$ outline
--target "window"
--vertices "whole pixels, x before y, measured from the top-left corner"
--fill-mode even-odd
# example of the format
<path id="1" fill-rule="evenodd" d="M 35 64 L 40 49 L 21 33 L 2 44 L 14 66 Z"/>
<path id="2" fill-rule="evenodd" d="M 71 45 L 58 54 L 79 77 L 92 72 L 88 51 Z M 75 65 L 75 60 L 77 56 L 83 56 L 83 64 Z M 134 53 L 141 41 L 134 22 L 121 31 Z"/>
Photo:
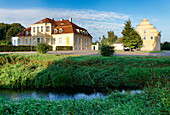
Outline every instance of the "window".
<path id="1" fill-rule="evenodd" d="M 143 48 L 145 48 L 145 45 L 143 45 Z"/>
<path id="2" fill-rule="evenodd" d="M 32 40 L 30 38 L 30 45 L 32 45 Z"/>
<path id="3" fill-rule="evenodd" d="M 16 45 L 16 40 L 14 40 L 14 44 L 12 45 Z"/>
<path id="4" fill-rule="evenodd" d="M 153 36 L 151 36 L 151 39 L 153 39 Z"/>
<path id="5" fill-rule="evenodd" d="M 37 43 L 40 43 L 40 38 L 37 38 Z"/>
<path id="6" fill-rule="evenodd" d="M 47 44 L 51 43 L 50 42 L 50 38 L 47 38 L 46 41 Z"/>
<path id="7" fill-rule="evenodd" d="M 25 40 L 25 44 L 28 44 L 28 40 L 26 38 Z"/>
<path id="8" fill-rule="evenodd" d="M 146 33 L 146 30 L 144 30 L 144 33 Z"/>
<path id="9" fill-rule="evenodd" d="M 62 28 L 60 28 L 59 31 L 59 33 L 62 33 Z"/>
<path id="10" fill-rule="evenodd" d="M 18 39 L 18 46 L 20 43 L 20 39 Z"/>
<path id="11" fill-rule="evenodd" d="M 56 38 L 53 39 L 53 44 L 57 43 L 56 42 Z"/>
<path id="12" fill-rule="evenodd" d="M 145 40 L 146 40 L 146 37 L 142 38 Z"/>
<path id="13" fill-rule="evenodd" d="M 39 25 L 37 28 L 37 32 L 39 32 Z"/>
<path id="14" fill-rule="evenodd" d="M 41 32 L 43 32 L 43 26 L 41 26 Z"/>
<path id="15" fill-rule="evenodd" d="M 26 35 L 30 34 L 28 33 L 30 32 L 26 31 Z"/>
<path id="16" fill-rule="evenodd" d="M 37 44 L 36 43 L 35 38 L 33 38 L 33 45 Z"/>
<path id="17" fill-rule="evenodd" d="M 35 27 L 33 27 L 33 31 L 35 34 Z"/>
<path id="18" fill-rule="evenodd" d="M 57 29 L 56 30 L 55 28 L 54 33 L 57 33 Z"/>
<path id="19" fill-rule="evenodd" d="M 62 44 L 62 37 L 60 37 L 59 40 L 59 44 Z"/>
<path id="20" fill-rule="evenodd" d="M 79 46 L 81 43 L 81 38 L 79 38 Z"/>
<path id="21" fill-rule="evenodd" d="M 42 37 L 41 39 L 41 43 L 44 43 L 44 39 Z"/>
<path id="22" fill-rule="evenodd" d="M 62 25 L 64 25 L 64 23 L 59 24 Z"/>
<path id="23" fill-rule="evenodd" d="M 50 26 L 46 26 L 46 32 L 50 32 Z"/>

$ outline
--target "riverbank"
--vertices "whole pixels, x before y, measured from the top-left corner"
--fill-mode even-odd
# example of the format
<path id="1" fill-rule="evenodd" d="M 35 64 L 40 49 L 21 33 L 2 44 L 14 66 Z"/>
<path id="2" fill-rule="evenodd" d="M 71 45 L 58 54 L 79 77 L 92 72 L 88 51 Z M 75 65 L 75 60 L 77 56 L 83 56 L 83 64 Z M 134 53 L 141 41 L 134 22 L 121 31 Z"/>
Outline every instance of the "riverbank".
<path id="1" fill-rule="evenodd" d="M 79 86 L 102 87 L 117 87 L 121 88 L 125 87 L 142 88 L 149 82 L 155 82 L 158 80 L 164 81 L 164 79 L 169 79 L 170 63 L 170 57 L 152 57 L 130 56 L 124 57 L 114 56 L 110 57 L 96 56 L 78 56 L 62 55 L 40 54 L 11 54 L 9 55 L 0 55 L 0 78 L 1 76 L 0 83 L 1 81 L 0 87 L 3 88 L 46 88 L 69 87 Z"/>
<path id="2" fill-rule="evenodd" d="M 85 99 L 75 100 L 68 99 L 64 100 L 57 101 L 53 101 L 42 99 L 27 99 L 11 100 L 0 97 L 0 113 L 3 114 L 47 114 L 51 115 L 58 114 L 128 114 L 126 115 L 133 114 L 168 114 L 168 107 L 169 107 L 167 95 L 168 95 L 168 87 L 158 87 L 149 89 L 151 88 L 144 89 L 145 93 L 137 94 L 134 95 L 122 94 L 118 92 L 112 92 L 109 97 L 103 98 L 98 98 L 90 100 Z"/>
<path id="3" fill-rule="evenodd" d="M 91 100 L 83 99 L 78 100 L 74 99 L 73 100 L 69 99 L 59 101 L 55 100 L 54 101 L 43 99 L 25 99 L 13 100 L 6 98 L 0 97 L 0 113 L 5 114 L 73 114 L 169 114 L 168 111 L 169 104 L 168 101 L 168 88 L 170 65 L 170 57 L 168 56 L 161 57 L 145 56 L 114 56 L 110 57 L 94 56 L 78 56 L 62 55 L 40 54 L 8 54 L 4 55 L 0 55 L 0 87 L 10 89 L 18 89 L 23 88 L 27 89 L 32 88 L 48 88 L 71 87 L 79 86 L 83 87 L 87 86 L 92 88 L 99 87 L 116 87 L 120 88 L 124 87 L 143 88 L 143 93 L 131 95 L 127 94 L 123 94 L 119 92 L 115 92 L 109 91 L 109 96 L 105 98 L 96 98 Z"/>

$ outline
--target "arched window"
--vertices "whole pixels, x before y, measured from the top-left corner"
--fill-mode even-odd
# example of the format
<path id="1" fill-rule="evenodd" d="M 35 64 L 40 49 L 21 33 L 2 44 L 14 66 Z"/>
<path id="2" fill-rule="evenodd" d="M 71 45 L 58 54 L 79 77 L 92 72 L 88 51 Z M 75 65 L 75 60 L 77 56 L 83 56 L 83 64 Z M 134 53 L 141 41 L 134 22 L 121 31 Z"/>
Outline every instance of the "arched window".
<path id="1" fill-rule="evenodd" d="M 61 27 L 59 30 L 59 33 L 63 33 L 61 32 L 63 31 Z"/>
<path id="2" fill-rule="evenodd" d="M 151 39 L 153 39 L 153 36 L 151 36 Z"/>

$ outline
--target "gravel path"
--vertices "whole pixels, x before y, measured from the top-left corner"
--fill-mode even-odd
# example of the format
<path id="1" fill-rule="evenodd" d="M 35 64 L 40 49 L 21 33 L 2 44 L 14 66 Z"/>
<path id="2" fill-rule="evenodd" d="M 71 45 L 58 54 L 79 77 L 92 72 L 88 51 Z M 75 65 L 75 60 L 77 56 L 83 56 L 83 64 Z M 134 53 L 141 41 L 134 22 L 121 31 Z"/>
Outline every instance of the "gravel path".
<path id="1" fill-rule="evenodd" d="M 115 55 L 118 56 L 170 56 L 170 51 L 165 51 L 160 53 L 156 53 L 142 52 L 125 52 L 121 51 L 123 52 L 116 52 Z M 54 54 L 69 55 L 100 55 L 99 52 L 100 51 L 85 50 L 80 51 L 82 50 L 77 50 L 75 51 L 51 51 L 47 53 L 50 54 Z M 17 53 L 37 53 L 35 52 L 0 52 L 0 54 L 4 54 Z"/>

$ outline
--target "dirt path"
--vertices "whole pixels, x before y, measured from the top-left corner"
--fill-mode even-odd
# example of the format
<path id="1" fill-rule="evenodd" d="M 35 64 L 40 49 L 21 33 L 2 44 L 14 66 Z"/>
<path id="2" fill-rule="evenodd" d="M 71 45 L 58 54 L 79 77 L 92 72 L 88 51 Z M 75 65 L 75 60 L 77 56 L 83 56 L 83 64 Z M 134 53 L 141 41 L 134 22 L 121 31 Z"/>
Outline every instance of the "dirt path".
<path id="1" fill-rule="evenodd" d="M 160 53 L 156 53 L 142 52 L 125 52 L 121 51 L 123 52 L 116 52 L 115 55 L 118 56 L 170 56 L 170 51 L 165 51 Z M 85 50 L 77 50 L 75 51 L 51 51 L 47 53 L 50 54 L 54 54 L 69 55 L 100 55 L 99 51 Z M 17 53 L 37 53 L 35 52 L 0 52 L 0 54 L 4 54 Z"/>

